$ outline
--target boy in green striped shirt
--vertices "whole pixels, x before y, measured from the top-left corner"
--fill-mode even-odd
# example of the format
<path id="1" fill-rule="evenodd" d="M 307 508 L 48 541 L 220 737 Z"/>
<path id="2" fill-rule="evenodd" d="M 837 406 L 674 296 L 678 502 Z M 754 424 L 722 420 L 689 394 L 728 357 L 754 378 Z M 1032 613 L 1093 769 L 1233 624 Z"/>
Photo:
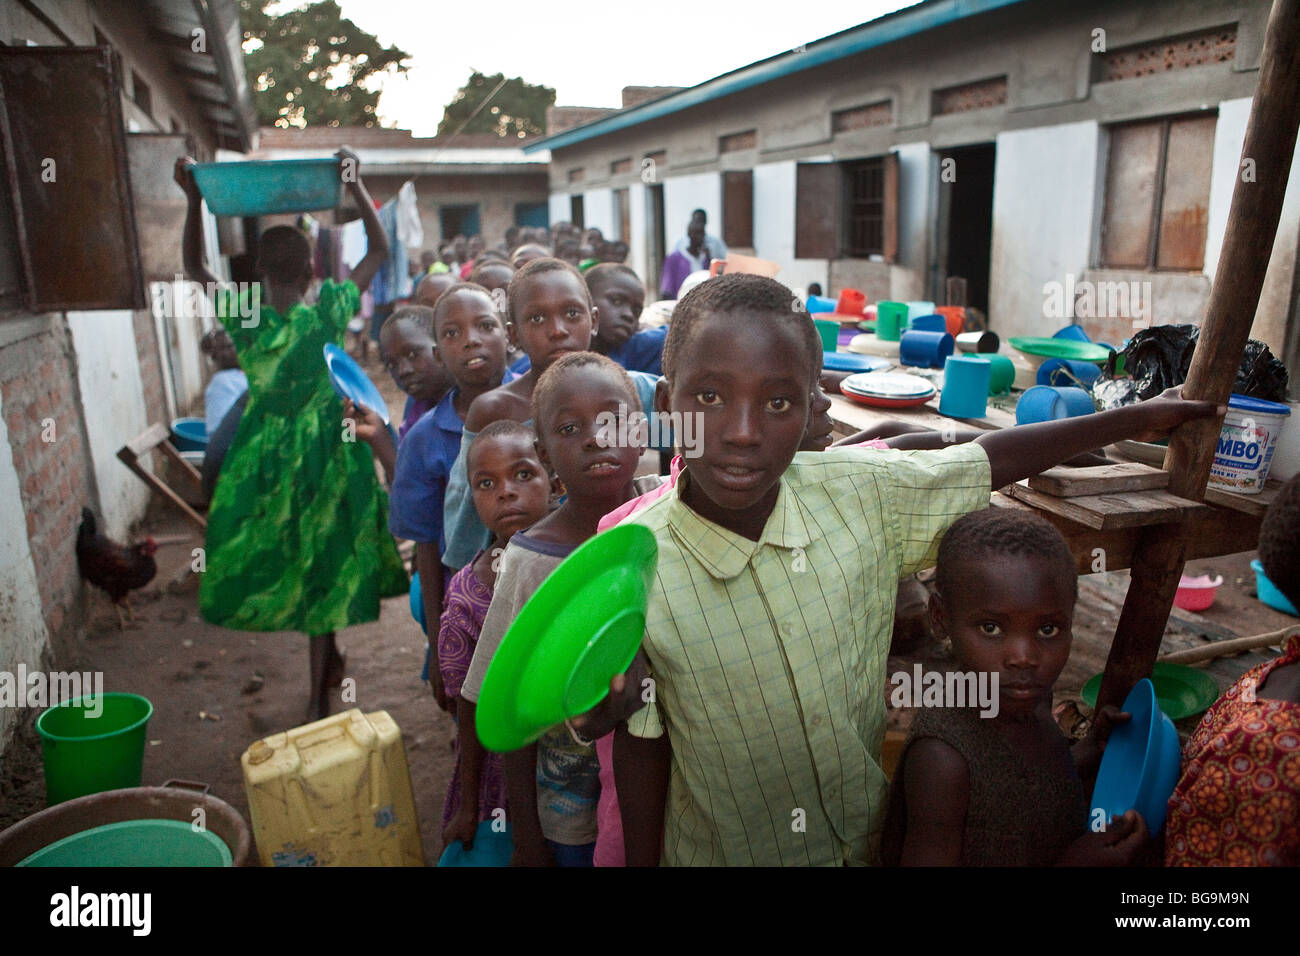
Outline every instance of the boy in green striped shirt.
<path id="1" fill-rule="evenodd" d="M 1190 418 L 1223 414 L 1214 404 L 1164 397 L 1116 411 L 983 434 L 976 442 L 927 453 L 848 449 L 796 454 L 808 420 L 812 388 L 820 370 L 821 342 L 811 319 L 789 290 L 773 280 L 750 275 L 724 275 L 699 286 L 678 303 L 665 347 L 656 409 L 700 416 L 701 456 L 688 460 L 675 490 L 628 518 L 652 529 L 661 550 L 642 643 L 655 681 L 655 698 L 620 727 L 614 750 L 628 865 L 836 865 L 876 863 L 888 793 L 879 757 L 884 733 L 886 665 L 898 578 L 932 564 L 939 537 L 958 516 L 988 506 L 990 491 L 1115 440 L 1161 434 Z"/>

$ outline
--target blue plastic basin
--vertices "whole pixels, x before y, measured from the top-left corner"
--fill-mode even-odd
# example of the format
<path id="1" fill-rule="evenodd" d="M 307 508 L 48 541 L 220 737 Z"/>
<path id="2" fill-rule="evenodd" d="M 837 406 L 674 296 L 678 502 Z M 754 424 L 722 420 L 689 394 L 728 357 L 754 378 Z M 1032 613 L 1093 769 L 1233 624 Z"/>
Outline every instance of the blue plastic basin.
<path id="1" fill-rule="evenodd" d="M 211 212 L 219 216 L 252 216 L 331 209 L 339 205 L 341 190 L 338 159 L 262 160 L 200 164 L 193 168 L 194 179 Z"/>

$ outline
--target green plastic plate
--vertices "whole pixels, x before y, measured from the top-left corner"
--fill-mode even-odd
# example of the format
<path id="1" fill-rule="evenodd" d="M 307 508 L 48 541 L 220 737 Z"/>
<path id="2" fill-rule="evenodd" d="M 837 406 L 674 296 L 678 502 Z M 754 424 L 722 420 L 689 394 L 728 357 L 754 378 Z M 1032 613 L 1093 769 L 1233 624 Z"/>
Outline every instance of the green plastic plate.
<path id="1" fill-rule="evenodd" d="M 643 637 L 649 589 L 657 562 L 657 545 L 651 531 L 642 525 L 630 524 L 613 527 L 582 544 L 557 567 L 527 601 L 504 636 L 486 672 L 476 710 L 477 731 L 485 749 L 502 753 L 522 748 L 565 719 L 588 711 L 607 695 L 610 680 L 630 666 Z"/>
<path id="2" fill-rule="evenodd" d="M 1103 346 L 1072 339 L 1044 337 L 1015 337 L 1008 340 L 1013 347 L 1028 354 L 1045 357 L 1097 363 L 1105 362 L 1109 358 L 1110 350 Z"/>
<path id="3" fill-rule="evenodd" d="M 1156 662 L 1153 667 L 1152 680 L 1160 709 L 1172 720 L 1180 720 L 1203 712 L 1221 695 L 1216 681 L 1203 671 L 1174 663 Z M 1102 678 L 1100 673 L 1087 680 L 1081 691 L 1084 701 L 1090 706 L 1095 706 Z"/>

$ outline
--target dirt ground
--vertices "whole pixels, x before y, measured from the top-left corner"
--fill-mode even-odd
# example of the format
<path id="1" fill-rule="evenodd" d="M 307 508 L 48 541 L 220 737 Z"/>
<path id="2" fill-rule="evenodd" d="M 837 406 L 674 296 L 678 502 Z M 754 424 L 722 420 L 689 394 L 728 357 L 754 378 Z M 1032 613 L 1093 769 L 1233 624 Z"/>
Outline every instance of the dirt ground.
<path id="1" fill-rule="evenodd" d="M 197 578 L 189 571 L 190 549 L 202 544 L 201 536 L 172 510 L 156 507 L 143 532 L 172 539 L 158 551 L 159 572 L 153 584 L 134 595 L 135 621 L 122 633 L 107 599 L 97 591 L 91 595 L 92 623 L 69 647 L 56 649 L 55 668 L 103 671 L 105 690 L 138 692 L 152 700 L 155 710 L 148 729 L 142 782 L 152 786 L 173 778 L 204 782 L 248 819 L 239 755 L 257 739 L 301 725 L 308 694 L 307 641 L 301 634 L 232 632 L 203 622 L 197 614 Z M 348 675 L 356 680 L 356 704 L 335 703 L 334 713 L 354 705 L 366 712 L 385 709 L 402 729 L 427 861 L 435 862 L 440 851 L 441 806 L 452 767 L 452 721 L 437 709 L 425 684 L 419 680 L 425 638 L 409 613 L 406 596 L 384 601 L 380 620 L 341 631 L 339 644 L 348 654 Z M 1225 580 L 1214 607 L 1199 615 L 1175 609 L 1163 651 L 1195 646 L 1210 638 L 1256 634 L 1300 623 L 1256 601 L 1249 553 L 1196 562 L 1187 572 L 1221 574 Z M 1057 701 L 1077 699 L 1084 680 L 1102 669 L 1127 582 L 1126 573 L 1081 578 L 1072 657 L 1057 686 Z M 0 765 L 0 829 L 44 807 L 44 786 L 33 712 L 28 717 Z M 924 642 L 910 653 L 890 657 L 890 672 L 910 668 L 913 660 L 937 667 L 952 663 L 943 647 Z M 1207 669 L 1223 689 L 1262 657 L 1253 653 L 1218 661 Z M 384 392 L 396 420 L 400 418 L 402 398 L 371 352 L 367 370 Z M 905 729 L 910 715 L 898 711 L 891 716 L 891 727 Z M 1179 728 L 1185 733 L 1196 725 L 1193 717 Z"/>

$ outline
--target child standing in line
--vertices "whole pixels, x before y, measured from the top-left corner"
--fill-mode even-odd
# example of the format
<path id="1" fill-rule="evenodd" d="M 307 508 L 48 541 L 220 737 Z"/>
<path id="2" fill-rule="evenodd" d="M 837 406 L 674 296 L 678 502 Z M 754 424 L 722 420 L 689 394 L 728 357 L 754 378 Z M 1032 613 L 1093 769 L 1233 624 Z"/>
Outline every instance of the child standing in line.
<path id="1" fill-rule="evenodd" d="M 436 621 L 451 572 L 442 564 L 444 498 L 450 469 L 460 451 L 465 415 L 477 397 L 500 386 L 505 370 L 505 330 L 485 289 L 469 283 L 453 285 L 430 311 L 436 360 L 455 383 L 433 410 L 416 421 L 399 448 L 393 476 L 388 529 L 397 537 L 416 542 L 415 561 L 426 618 Z M 428 636 L 428 646 L 422 679 L 429 681 L 439 707 L 448 709 L 436 657 L 437 627 Z"/>
<path id="2" fill-rule="evenodd" d="M 1207 710 L 1184 748 L 1181 777 L 1169 801 L 1165 861 L 1167 866 L 1300 866 L 1300 637 L 1297 633 L 1286 642 L 1281 655 L 1249 670 Z M 1296 606 L 1300 606 L 1300 478 L 1292 477 L 1270 505 L 1260 528 L 1259 559 L 1269 580 Z"/>
<path id="3" fill-rule="evenodd" d="M 1111 706 L 1098 714 L 1087 738 L 1071 747 L 1051 715 L 1053 685 L 1069 659 L 1078 574 L 1068 543 L 1051 524 L 1032 513 L 989 508 L 960 517 L 944 535 L 938 551 L 935 593 L 929 609 L 936 636 L 949 638 L 963 672 L 997 676 L 997 706 L 922 708 L 917 712 L 894 777 L 882 846 L 884 862 L 894 865 L 1031 866 L 1128 866 L 1149 837 L 1144 820 L 1132 809 L 1100 832 L 1091 832 L 1088 797 L 1112 721 L 1129 719 Z"/>
<path id="4" fill-rule="evenodd" d="M 821 341 L 807 312 L 792 310 L 789 289 L 771 279 L 730 273 L 705 282 L 679 300 L 664 349 L 665 380 L 656 396 L 659 409 L 698 416 L 701 456 L 689 459 L 675 489 L 628 519 L 652 529 L 660 547 L 643 644 L 655 683 L 655 700 L 618 728 L 614 755 L 628 864 L 839 865 L 876 862 L 888 789 L 879 759 L 885 729 L 886 666 L 898 579 L 930 564 L 940 535 L 961 515 L 987 506 L 992 489 L 1036 473 L 1075 453 L 1137 434 L 1162 433 L 1191 418 L 1223 414 L 1215 405 L 1164 397 L 1111 412 L 988 433 L 972 443 L 931 452 L 841 450 L 795 455 L 806 431 L 811 393 L 820 365 Z"/>
<path id="5" fill-rule="evenodd" d="M 342 627 L 379 618 L 379 598 L 404 592 L 407 576 L 384 522 L 388 500 L 375 480 L 371 452 L 360 443 L 341 440 L 340 403 L 330 385 L 322 355 L 325 343 L 341 344 L 348 322 L 360 307 L 360 296 L 387 255 L 387 239 L 359 174 L 348 178 L 347 187 L 363 218 L 370 247 L 347 282 L 324 282 L 314 307 L 302 302 L 313 276 L 311 241 L 292 226 L 271 227 L 260 236 L 257 254 L 261 283 L 244 302 L 223 288 L 216 296 L 216 313 L 230 335 L 250 383 L 250 397 L 213 494 L 206 537 L 206 570 L 201 577 L 199 608 L 206 621 L 225 627 L 253 631 L 301 631 L 311 636 L 309 721 L 329 715 L 329 687 L 342 680 L 344 663 L 333 634 Z M 191 174 L 192 158 L 178 160 L 175 177 L 189 199 L 182 250 L 188 276 L 202 282 L 217 282 L 201 261 L 200 194 Z M 360 168 L 356 155 L 345 149 L 338 156 Z"/>
<path id="6" fill-rule="evenodd" d="M 487 289 L 496 307 L 503 325 L 508 322 L 509 314 L 507 303 L 507 289 L 517 269 L 504 260 L 485 260 L 480 263 L 471 274 L 469 281 Z M 507 369 L 513 377 L 518 377 L 527 371 L 528 364 L 527 357 L 521 348 L 507 340 Z"/>
<path id="7" fill-rule="evenodd" d="M 451 579 L 438 634 L 438 663 L 447 697 L 455 702 L 458 730 L 458 755 L 443 807 L 443 844 L 459 839 L 469 849 L 473 844 L 478 823 L 493 818 L 494 811 L 508 805 L 501 755 L 485 752 L 475 731 L 474 704 L 461 696 L 461 688 L 471 664 L 497 580 L 499 559 L 512 536 L 542 519 L 548 512 L 550 484 L 536 448 L 532 429 L 508 419 L 487 426 L 470 445 L 467 465 L 473 499 L 480 518 L 494 534 L 493 548 L 480 553 Z"/>
<path id="8" fill-rule="evenodd" d="M 379 340 L 380 358 L 393 380 L 408 395 L 397 437 L 400 444 L 416 422 L 439 403 L 453 385 L 453 379 L 444 365 L 435 358 L 434 350 L 433 308 L 407 305 L 397 308 L 382 325 Z M 357 438 L 368 443 L 391 482 L 393 477 L 398 449 L 387 426 L 375 411 L 358 406 L 349 399 L 344 399 L 344 419 L 354 421 Z"/>
<path id="9" fill-rule="evenodd" d="M 639 492 L 633 478 L 642 448 L 633 441 L 611 448 L 602 433 L 608 416 L 623 417 L 636 401 L 636 391 L 626 372 L 603 355 L 586 352 L 564 355 L 544 372 L 532 397 L 540 456 L 562 481 L 568 495 L 560 507 L 526 531 L 514 535 L 501 557 L 501 570 L 469 672 L 460 691 L 463 698 L 476 703 L 490 661 L 512 621 L 543 580 L 580 544 L 595 534 L 599 518 Z M 596 801 L 599 791 L 598 768 L 591 741 L 581 740 L 568 724 L 548 731 L 535 744 L 505 756 L 516 862 L 525 865 L 591 866 L 596 836 Z"/>
<path id="10" fill-rule="evenodd" d="M 667 331 L 667 326 L 638 331 L 639 318 L 644 308 L 645 288 L 638 275 L 630 267 L 613 263 L 605 263 L 591 267 L 584 275 L 595 306 L 602 317 L 592 343 L 593 349 L 607 355 L 625 368 L 655 375 L 662 375 L 662 350 Z"/>
<path id="11" fill-rule="evenodd" d="M 477 432 L 491 422 L 504 418 L 530 424 L 532 395 L 541 374 L 563 355 L 588 350 L 599 318 L 584 280 L 571 264 L 553 258 L 534 259 L 516 273 L 506 293 L 510 317 L 506 328 L 512 340 L 525 349 L 531 368 L 518 378 L 476 398 L 466 414 L 462 447 L 448 483 L 445 510 L 445 544 L 443 564 L 458 570 L 491 541 L 473 509 L 465 477 L 464 451 Z M 637 373 L 632 376 L 642 410 L 649 410 L 653 400 L 655 378 Z"/>

